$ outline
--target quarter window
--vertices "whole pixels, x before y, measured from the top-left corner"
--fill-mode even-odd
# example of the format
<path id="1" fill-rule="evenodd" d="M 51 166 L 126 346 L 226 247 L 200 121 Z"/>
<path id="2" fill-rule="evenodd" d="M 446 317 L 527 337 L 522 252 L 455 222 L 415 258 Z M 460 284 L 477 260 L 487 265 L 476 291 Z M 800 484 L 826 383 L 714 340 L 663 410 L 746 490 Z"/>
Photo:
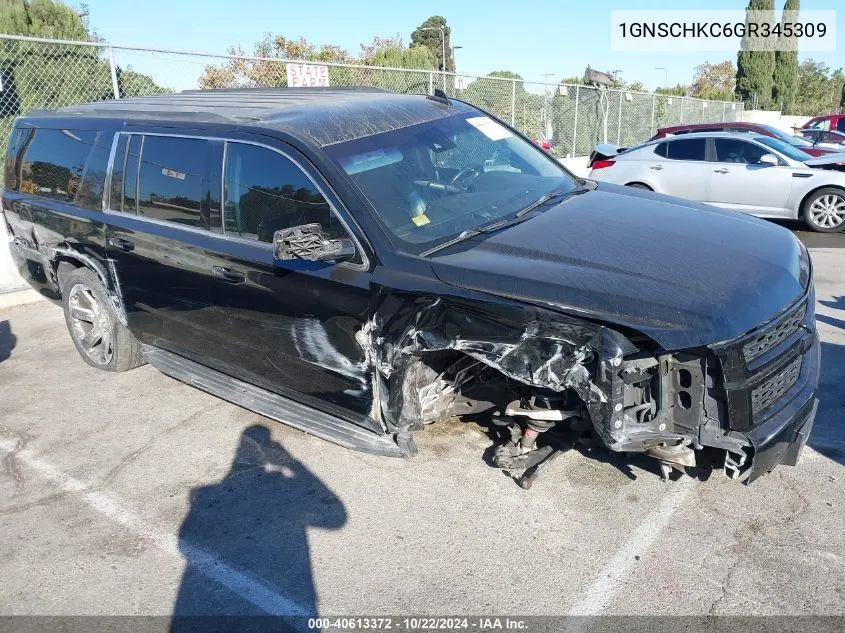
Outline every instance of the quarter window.
<path id="1" fill-rule="evenodd" d="M 201 139 L 159 136 L 145 136 L 141 145 L 141 161 L 138 169 L 137 202 L 138 215 L 192 226 L 208 228 L 207 219 L 202 218 L 201 207 L 206 141 Z M 125 204 L 129 205 L 132 192 L 132 146 L 130 145 L 127 161 L 124 191 Z"/>
<path id="2" fill-rule="evenodd" d="M 51 129 L 42 129 L 30 131 L 21 144 L 22 157 L 17 163 L 19 191 L 72 203 L 77 194 L 88 157 L 94 144 L 96 132 L 87 130 Z"/>
<path id="3" fill-rule="evenodd" d="M 331 210 L 330 205 L 305 173 L 294 163 L 286 157 L 267 148 L 235 142 L 229 142 L 226 151 L 224 226 L 226 234 L 263 242 L 271 243 L 275 232 L 281 229 L 312 223 L 320 224 L 325 235 L 330 239 L 346 237 L 346 232 Z"/>

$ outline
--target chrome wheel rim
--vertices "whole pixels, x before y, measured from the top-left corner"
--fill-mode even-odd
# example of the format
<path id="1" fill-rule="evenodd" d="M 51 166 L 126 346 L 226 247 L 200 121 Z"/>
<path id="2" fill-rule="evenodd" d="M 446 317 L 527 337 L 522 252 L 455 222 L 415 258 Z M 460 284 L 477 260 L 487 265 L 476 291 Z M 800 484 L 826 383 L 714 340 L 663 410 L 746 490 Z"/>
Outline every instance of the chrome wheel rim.
<path id="1" fill-rule="evenodd" d="M 73 335 L 85 355 L 93 362 L 98 365 L 106 365 L 111 361 L 113 354 L 112 328 L 106 311 L 97 299 L 92 290 L 84 284 L 78 283 L 71 288 L 68 297 Z"/>
<path id="2" fill-rule="evenodd" d="M 812 204 L 810 208 L 811 221 L 821 228 L 837 228 L 845 222 L 845 195 L 839 194 L 825 194 L 817 198 Z"/>

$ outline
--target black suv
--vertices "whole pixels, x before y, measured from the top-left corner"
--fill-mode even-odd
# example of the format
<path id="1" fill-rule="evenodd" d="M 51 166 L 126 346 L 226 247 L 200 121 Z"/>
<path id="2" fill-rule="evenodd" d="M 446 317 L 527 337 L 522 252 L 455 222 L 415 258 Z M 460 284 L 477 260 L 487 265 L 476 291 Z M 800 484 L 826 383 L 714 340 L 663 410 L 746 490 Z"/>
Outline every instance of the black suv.
<path id="1" fill-rule="evenodd" d="M 815 417 L 819 358 L 810 257 L 788 230 L 748 216 L 647 192 L 577 179 L 511 127 L 465 103 L 440 96 L 400 95 L 372 89 L 275 89 L 193 92 L 36 111 L 16 121 L 6 156 L 3 207 L 16 263 L 34 288 L 62 304 L 73 342 L 89 365 L 118 372 L 149 362 L 167 375 L 342 446 L 403 457 L 415 453 L 412 432 L 451 416 L 473 416 L 501 426 L 494 462 L 527 486 L 542 466 L 564 449 L 561 438 L 598 440 L 614 451 L 643 452 L 658 459 L 665 473 L 716 458 L 732 478 L 747 482 L 781 464 L 795 464 Z"/>

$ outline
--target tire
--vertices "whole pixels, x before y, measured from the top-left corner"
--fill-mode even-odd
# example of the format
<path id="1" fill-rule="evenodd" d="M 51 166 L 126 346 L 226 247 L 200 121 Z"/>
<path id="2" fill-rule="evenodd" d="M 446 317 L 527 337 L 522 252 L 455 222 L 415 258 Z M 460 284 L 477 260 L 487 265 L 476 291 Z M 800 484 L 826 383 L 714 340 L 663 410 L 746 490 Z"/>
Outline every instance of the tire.
<path id="1" fill-rule="evenodd" d="M 825 187 L 811 194 L 805 201 L 802 208 L 802 212 L 805 223 L 814 231 L 828 233 L 839 232 L 845 228 L 845 190 L 833 187 Z"/>
<path id="2" fill-rule="evenodd" d="M 65 320 L 72 340 L 81 357 L 90 365 L 98 369 L 115 372 L 126 371 L 145 364 L 140 344 L 128 330 L 118 319 L 110 300 L 98 276 L 90 269 L 81 266 L 63 277 L 61 290 Z"/>
<path id="3" fill-rule="evenodd" d="M 625 186 L 627 186 L 631 188 L 644 190 L 648 191 L 652 191 L 654 190 L 650 187 L 644 184 L 636 182 L 632 183 L 629 183 Z"/>

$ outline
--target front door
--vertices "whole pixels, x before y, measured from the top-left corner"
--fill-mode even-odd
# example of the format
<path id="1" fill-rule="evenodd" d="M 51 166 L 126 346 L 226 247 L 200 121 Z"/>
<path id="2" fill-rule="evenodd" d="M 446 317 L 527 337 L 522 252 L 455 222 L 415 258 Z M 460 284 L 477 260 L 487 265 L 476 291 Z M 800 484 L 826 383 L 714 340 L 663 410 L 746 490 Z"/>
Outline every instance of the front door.
<path id="1" fill-rule="evenodd" d="M 371 277 L 360 244 L 353 259 L 343 262 L 313 262 L 296 259 L 280 261 L 274 258 L 272 243 L 274 233 L 280 229 L 318 222 L 329 240 L 351 236 L 337 212 L 338 202 L 328 198 L 328 188 L 318 185 L 321 177 L 291 147 L 281 151 L 258 143 L 227 141 L 225 150 L 223 223 L 224 237 L 217 255 L 228 276 L 214 285 L 212 299 L 220 314 L 216 339 L 225 362 L 221 370 L 284 395 L 292 395 L 328 410 L 343 408 L 359 422 L 370 426 L 369 416 L 373 403 L 370 369 L 356 336 L 368 319 Z"/>
<path id="2" fill-rule="evenodd" d="M 712 172 L 709 202 L 714 205 L 737 209 L 758 215 L 769 216 L 788 216 L 793 213 L 787 207 L 792 181 L 791 167 L 784 165 L 769 165 L 758 162 L 763 155 L 769 153 L 765 147 L 739 138 L 714 138 L 714 144 L 716 161 L 709 163 Z"/>

